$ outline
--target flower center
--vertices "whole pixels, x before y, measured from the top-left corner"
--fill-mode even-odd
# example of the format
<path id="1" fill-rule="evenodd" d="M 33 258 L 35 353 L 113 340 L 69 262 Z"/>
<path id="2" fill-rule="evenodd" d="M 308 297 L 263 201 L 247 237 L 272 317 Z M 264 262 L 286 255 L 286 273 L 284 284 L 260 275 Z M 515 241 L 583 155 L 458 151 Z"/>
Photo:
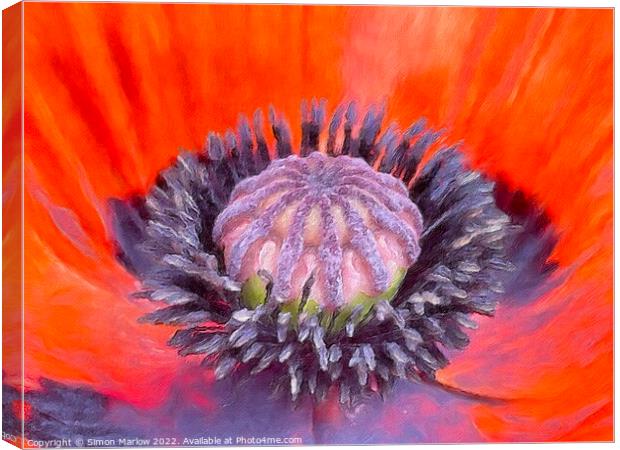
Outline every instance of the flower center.
<path id="1" fill-rule="evenodd" d="M 270 273 L 274 281 L 273 292 L 283 303 L 300 299 L 306 286 L 308 299 L 327 309 L 337 309 L 344 305 L 379 296 L 392 290 L 419 255 L 419 239 L 424 224 L 417 206 L 409 198 L 406 186 L 393 176 L 375 171 L 363 160 L 346 156 L 331 157 L 317 151 L 306 157 L 293 156 L 272 162 L 263 172 L 239 183 L 233 191 L 228 205 L 218 216 L 213 229 L 213 238 L 223 249 L 228 274 L 237 281 L 247 282 L 261 270 Z"/>

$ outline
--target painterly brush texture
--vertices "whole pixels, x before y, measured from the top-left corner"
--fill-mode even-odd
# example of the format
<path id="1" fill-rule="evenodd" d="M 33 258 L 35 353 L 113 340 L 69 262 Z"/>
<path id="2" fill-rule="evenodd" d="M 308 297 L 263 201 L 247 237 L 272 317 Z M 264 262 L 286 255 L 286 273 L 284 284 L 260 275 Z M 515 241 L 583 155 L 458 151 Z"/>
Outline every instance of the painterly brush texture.
<path id="1" fill-rule="evenodd" d="M 26 435 L 36 439 L 170 435 L 180 439 L 210 434 L 302 437 L 305 443 L 377 443 L 594 440 L 612 440 L 612 253 L 613 26 L 611 10 L 452 8 L 73 4 L 28 3 L 25 7 L 24 145 L 25 229 L 25 405 L 19 400 L 19 353 L 3 352 L 4 430 L 15 434 L 24 418 Z M 187 202 L 175 205 L 175 193 L 196 193 L 200 179 L 223 190 L 197 209 L 211 229 L 235 186 L 291 153 L 308 158 L 318 144 L 327 155 L 342 152 L 402 179 L 423 219 L 420 250 L 378 327 L 419 331 L 426 354 L 408 349 L 404 333 L 373 347 L 371 332 L 360 352 L 344 344 L 343 378 L 349 393 L 325 378 L 323 402 L 311 395 L 306 370 L 294 405 L 291 399 L 291 381 L 301 373 L 286 360 L 251 377 L 242 364 L 218 381 L 218 364 L 188 347 L 206 336 L 200 326 L 232 334 L 245 322 L 234 304 L 238 280 L 224 275 L 225 260 L 211 234 L 200 234 L 190 264 L 177 258 L 174 239 L 156 239 L 158 211 L 176 226 L 196 211 Z M 9 158 L 4 163 L 4 208 L 18 208 L 20 165 Z M 477 233 L 476 206 L 482 220 L 496 220 L 505 228 L 500 247 Z M 7 139 L 20 139 L 18 102 L 8 102 L 4 131 Z M 368 369 L 390 363 L 389 390 L 373 389 Z M 448 306 L 424 294 L 423 279 L 442 289 L 452 289 Z M 19 244 L 19 219 L 3 227 L 5 251 Z M 190 270 L 221 286 L 217 296 L 184 278 Z M 166 288 L 198 296 L 191 301 L 166 305 L 173 292 L 152 293 Z M 419 383 L 398 377 L 398 361 L 414 366 Z M 497 262 L 481 279 L 471 261 L 474 249 L 478 260 Z M 320 367 L 323 344 L 314 335 L 306 342 Z M 277 344 L 300 341 L 289 332 L 278 342 L 278 311 L 271 311 Z M 325 109 L 298 107 L 303 98 L 326 98 Z M 270 384 L 283 377 L 285 395 L 273 398 Z M 266 120 L 238 116 L 276 107 Z M 228 339 L 224 358 L 244 359 Z M 476 239 L 455 250 L 453 242 L 473 232 Z M 4 339 L 20 345 L 15 331 Z M 346 108 L 353 99 L 358 105 L 357 114 Z M 5 257 L 6 274 L 16 270 Z M 479 328 L 467 329 L 473 317 Z M 345 328 L 339 342 L 348 342 Z"/>

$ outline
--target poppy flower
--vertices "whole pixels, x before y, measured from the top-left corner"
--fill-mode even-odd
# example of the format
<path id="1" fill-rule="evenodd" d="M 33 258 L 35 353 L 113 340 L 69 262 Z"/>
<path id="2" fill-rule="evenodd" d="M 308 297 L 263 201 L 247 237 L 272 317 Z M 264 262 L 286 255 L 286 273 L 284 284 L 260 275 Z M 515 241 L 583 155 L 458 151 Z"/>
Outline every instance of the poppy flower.
<path id="1" fill-rule="evenodd" d="M 5 208 L 18 207 L 19 190 L 10 188 L 24 163 L 24 404 L 19 403 L 20 353 L 4 353 L 4 401 L 15 402 L 10 424 L 24 418 L 26 439 L 93 437 L 101 440 L 163 432 L 175 440 L 204 435 L 204 429 L 223 434 L 299 436 L 307 443 L 601 440 L 612 439 L 612 12 L 608 10 L 191 5 L 24 4 L 24 159 L 5 166 Z M 253 246 L 240 257 L 241 242 L 226 222 L 247 223 L 243 214 L 221 219 L 222 235 L 212 240 L 217 217 L 245 196 L 241 188 L 263 174 L 262 182 L 274 184 L 265 173 L 276 163 L 328 154 L 329 124 L 322 112 L 357 103 L 361 116 L 349 127 L 357 141 L 353 154 L 339 139 L 329 159 L 368 161 L 368 179 L 383 173 L 409 187 L 409 208 L 419 208 L 426 228 L 444 214 L 459 219 L 437 228 L 433 244 L 403 216 L 381 226 L 377 219 L 362 221 L 376 233 L 385 232 L 408 274 L 429 267 L 471 264 L 441 238 L 471 226 L 462 212 L 475 207 L 498 220 L 503 245 L 476 255 L 494 272 L 460 271 L 472 281 L 464 295 L 480 300 L 434 305 L 420 294 L 424 314 L 438 307 L 452 325 L 440 327 L 436 340 L 421 332 L 423 355 L 401 346 L 373 353 L 375 366 L 385 358 L 394 372 L 401 352 L 413 360 L 418 384 L 388 376 L 389 390 L 371 375 L 368 347 L 352 350 L 342 374 L 366 401 L 341 406 L 342 392 L 325 382 L 325 401 L 313 400 L 308 366 L 283 363 L 286 388 L 300 393 L 296 409 L 291 411 L 288 399 L 269 399 L 273 373 L 266 371 L 244 379 L 234 377 L 234 370 L 247 356 L 257 336 L 243 327 L 261 306 L 230 308 L 255 272 L 266 294 L 249 297 L 270 306 L 269 293 L 289 291 L 268 271 Z M 300 268 L 292 296 L 330 308 L 333 298 L 340 309 L 380 277 L 365 272 L 340 298 L 317 289 L 324 275 Z M 243 120 L 235 133 L 240 116 L 271 105 L 277 107 L 272 119 L 273 139 L 254 124 L 245 142 Z M 376 309 L 365 317 L 369 337 L 386 323 L 398 330 L 397 302 L 381 302 L 389 319 L 378 321 Z M 217 208 L 191 207 L 198 186 L 227 188 Z M 181 259 L 190 249 L 174 239 L 192 236 L 217 259 Z M 279 302 L 273 311 L 275 340 L 290 343 L 292 328 L 276 326 L 288 317 Z M 178 276 L 192 271 L 221 285 L 216 296 Z M 5 127 L 5 139 L 19 139 L 19 104 L 13 102 Z M 332 356 L 313 332 L 312 365 Z M 6 255 L 17 242 L 19 222 L 4 227 Z M 406 277 L 396 290 L 413 297 L 416 277 Z M 240 162 L 244 143 L 252 141 L 252 169 Z M 468 173 L 474 181 L 471 190 L 449 194 Z M 326 104 L 301 111 L 301 100 L 324 97 Z M 218 359 L 204 366 L 200 356 L 212 344 Z M 192 302 L 173 302 L 180 289 L 194 296 Z M 227 337 L 226 345 L 203 338 L 206 333 Z M 479 328 L 463 333 L 473 314 Z M 406 128 L 422 117 L 428 122 L 420 129 Z M 371 296 L 380 296 L 387 286 L 378 282 Z M 372 395 L 374 378 L 385 400 Z M 267 216 L 267 206 L 258 205 L 257 216 Z M 346 121 L 333 129 L 346 136 Z M 176 271 L 150 270 L 176 264 Z M 338 185 L 340 199 L 351 189 Z M 294 237 L 290 221 L 283 231 Z M 172 300 L 167 308 L 153 300 Z M 352 320 L 353 331 L 366 329 Z M 378 268 L 362 257 L 365 268 Z M 434 272 L 435 283 L 447 274 Z M 400 226 L 411 234 L 391 232 Z"/>

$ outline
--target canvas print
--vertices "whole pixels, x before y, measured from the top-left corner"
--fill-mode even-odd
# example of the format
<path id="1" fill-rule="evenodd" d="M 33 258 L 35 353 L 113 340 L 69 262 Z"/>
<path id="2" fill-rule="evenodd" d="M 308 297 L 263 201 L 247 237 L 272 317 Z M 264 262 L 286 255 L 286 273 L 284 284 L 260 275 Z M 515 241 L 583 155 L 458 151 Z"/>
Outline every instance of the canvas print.
<path id="1" fill-rule="evenodd" d="M 3 439 L 21 447 L 113 447 L 613 441 L 613 10 L 607 9 L 368 6 L 82 3 L 24 2 L 3 11 Z"/>

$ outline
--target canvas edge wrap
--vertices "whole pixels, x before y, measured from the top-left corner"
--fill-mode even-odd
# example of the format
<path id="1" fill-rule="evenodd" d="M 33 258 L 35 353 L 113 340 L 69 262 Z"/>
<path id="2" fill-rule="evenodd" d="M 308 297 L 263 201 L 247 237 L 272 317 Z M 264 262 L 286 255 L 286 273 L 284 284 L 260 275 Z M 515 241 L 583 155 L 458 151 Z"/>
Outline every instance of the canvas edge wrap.
<path id="1" fill-rule="evenodd" d="M 2 120 L 3 202 L 2 206 L 3 212 L 2 228 L 3 234 L 3 321 L 2 325 L 3 349 L 3 381 L 19 387 L 20 398 L 11 400 L 12 411 L 3 411 L 3 419 L 7 417 L 13 412 L 20 422 L 16 428 L 21 430 L 21 436 L 15 436 L 4 432 L 10 424 L 3 420 L 3 440 L 23 448 L 25 405 L 23 401 L 24 391 L 23 364 L 23 197 L 23 154 L 22 150 L 23 122 L 23 1 L 2 10 L 3 81 L 2 85 L 3 105 Z"/>

